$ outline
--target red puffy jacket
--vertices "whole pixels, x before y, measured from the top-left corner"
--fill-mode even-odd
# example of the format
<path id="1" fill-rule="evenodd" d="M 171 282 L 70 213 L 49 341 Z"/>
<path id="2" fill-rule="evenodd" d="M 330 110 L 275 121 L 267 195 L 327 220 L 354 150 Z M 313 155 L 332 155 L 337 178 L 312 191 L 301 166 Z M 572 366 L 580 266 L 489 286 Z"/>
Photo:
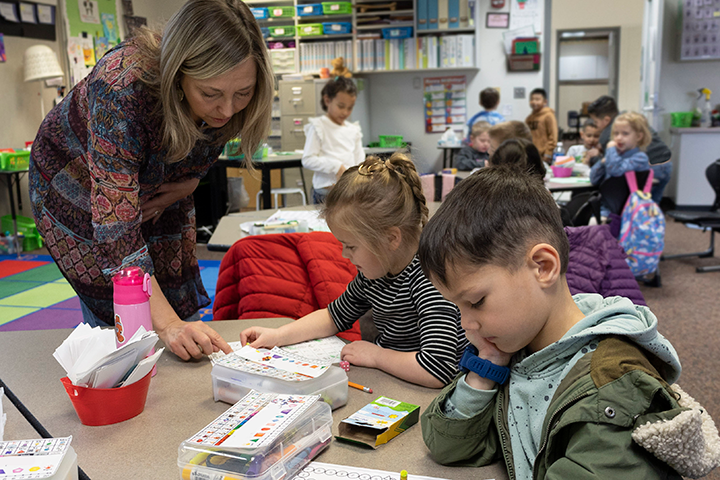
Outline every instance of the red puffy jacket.
<path id="1" fill-rule="evenodd" d="M 220 267 L 213 310 L 214 320 L 286 317 L 297 319 L 326 306 L 344 292 L 348 284 L 357 274 L 356 266 L 342 257 L 342 247 L 332 234 L 324 232 L 264 235 L 245 237 L 234 244 L 223 258 Z M 337 335 L 353 342 L 361 339 L 359 323 L 355 322 L 352 328 Z"/>

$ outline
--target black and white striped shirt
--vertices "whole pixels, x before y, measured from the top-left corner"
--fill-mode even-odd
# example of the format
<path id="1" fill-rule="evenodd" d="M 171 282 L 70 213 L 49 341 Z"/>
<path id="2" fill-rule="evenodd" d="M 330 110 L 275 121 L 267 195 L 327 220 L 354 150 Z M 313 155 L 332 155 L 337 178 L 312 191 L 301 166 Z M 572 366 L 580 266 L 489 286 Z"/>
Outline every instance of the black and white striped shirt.
<path id="1" fill-rule="evenodd" d="M 449 383 L 458 372 L 458 363 L 468 342 L 461 326 L 459 309 L 452 303 L 443 298 L 422 272 L 418 258 L 416 255 L 412 261 L 398 276 L 369 280 L 360 272 L 349 284 L 345 292 L 327 307 L 338 330 L 344 331 L 352 327 L 353 323 L 371 308 L 374 322 L 380 333 L 374 342 L 381 347 L 404 352 L 418 351 L 416 358 L 422 367 L 445 384 Z"/>

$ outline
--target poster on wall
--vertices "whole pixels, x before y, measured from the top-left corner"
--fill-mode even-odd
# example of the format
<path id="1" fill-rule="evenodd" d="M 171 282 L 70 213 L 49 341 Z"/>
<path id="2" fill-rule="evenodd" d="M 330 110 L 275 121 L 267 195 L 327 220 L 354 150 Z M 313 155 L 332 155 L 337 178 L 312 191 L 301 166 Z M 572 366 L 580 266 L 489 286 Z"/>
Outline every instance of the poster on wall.
<path id="1" fill-rule="evenodd" d="M 87 23 L 100 24 L 100 10 L 97 1 L 93 0 L 78 0 L 78 4 L 80 19 L 83 23 Z"/>
<path id="2" fill-rule="evenodd" d="M 442 133 L 450 127 L 457 131 L 462 131 L 466 121 L 467 106 L 466 93 L 466 76 L 450 76 L 446 77 L 424 78 L 424 104 L 426 133 Z"/>

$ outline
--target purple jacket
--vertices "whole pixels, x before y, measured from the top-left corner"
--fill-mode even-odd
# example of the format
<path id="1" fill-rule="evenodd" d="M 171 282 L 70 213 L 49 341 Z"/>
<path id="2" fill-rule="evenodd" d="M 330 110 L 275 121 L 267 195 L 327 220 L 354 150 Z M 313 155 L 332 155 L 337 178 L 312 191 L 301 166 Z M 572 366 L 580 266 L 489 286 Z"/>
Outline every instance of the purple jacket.
<path id="1" fill-rule="evenodd" d="M 603 297 L 620 296 L 628 298 L 636 305 L 646 305 L 645 301 L 637 282 L 625 260 L 626 255 L 611 232 L 610 225 L 594 225 L 592 226 L 570 227 L 565 228 L 569 240 L 570 248 L 568 270 L 566 275 L 569 288 L 572 294 L 583 293 L 600 293 Z"/>

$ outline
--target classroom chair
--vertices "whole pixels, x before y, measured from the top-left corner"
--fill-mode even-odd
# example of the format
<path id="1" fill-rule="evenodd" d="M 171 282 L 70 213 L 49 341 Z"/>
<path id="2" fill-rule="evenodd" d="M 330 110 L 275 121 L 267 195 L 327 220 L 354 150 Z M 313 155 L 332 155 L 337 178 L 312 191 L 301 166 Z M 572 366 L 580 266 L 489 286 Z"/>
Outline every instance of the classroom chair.
<path id="1" fill-rule="evenodd" d="M 279 195 L 283 195 L 283 200 L 285 199 L 284 195 L 297 194 L 301 195 L 302 201 L 302 206 L 307 205 L 307 202 L 305 192 L 300 188 L 272 188 L 271 193 L 274 197 L 274 202 L 275 208 L 279 208 L 278 197 Z M 260 210 L 260 199 L 264 191 L 259 190 L 256 196 L 256 210 Z M 269 206 L 262 206 L 265 208 L 272 208 Z"/>
<path id="2" fill-rule="evenodd" d="M 571 200 L 561 207 L 561 215 L 563 219 L 564 226 L 572 226 L 576 227 L 581 226 L 588 225 L 591 218 L 595 217 L 597 225 L 601 224 L 600 206 L 601 198 L 599 192 L 584 192 L 572 196 Z"/>
<path id="3" fill-rule="evenodd" d="M 708 166 L 705 173 L 708 181 L 715 193 L 715 199 L 713 204 L 710 209 L 706 211 L 686 210 L 672 210 L 667 212 L 666 215 L 681 223 L 693 228 L 699 228 L 705 231 L 710 231 L 710 244 L 707 250 L 700 252 L 676 254 L 661 257 L 661 260 L 666 260 L 691 257 L 708 258 L 714 256 L 714 233 L 720 230 L 720 158 Z M 720 271 L 720 265 L 711 266 L 697 267 L 695 272 L 702 273 L 716 271 Z"/>
<path id="4" fill-rule="evenodd" d="M 631 192 L 630 192 L 625 175 L 617 177 L 611 177 L 603 181 L 599 186 L 600 195 L 602 199 L 608 207 L 610 212 L 620 216 Z M 652 278 L 640 278 L 646 285 L 654 287 L 661 287 L 661 281 L 660 270 L 659 265 Z M 635 172 L 638 186 L 641 190 L 647 180 L 650 170 Z"/>

